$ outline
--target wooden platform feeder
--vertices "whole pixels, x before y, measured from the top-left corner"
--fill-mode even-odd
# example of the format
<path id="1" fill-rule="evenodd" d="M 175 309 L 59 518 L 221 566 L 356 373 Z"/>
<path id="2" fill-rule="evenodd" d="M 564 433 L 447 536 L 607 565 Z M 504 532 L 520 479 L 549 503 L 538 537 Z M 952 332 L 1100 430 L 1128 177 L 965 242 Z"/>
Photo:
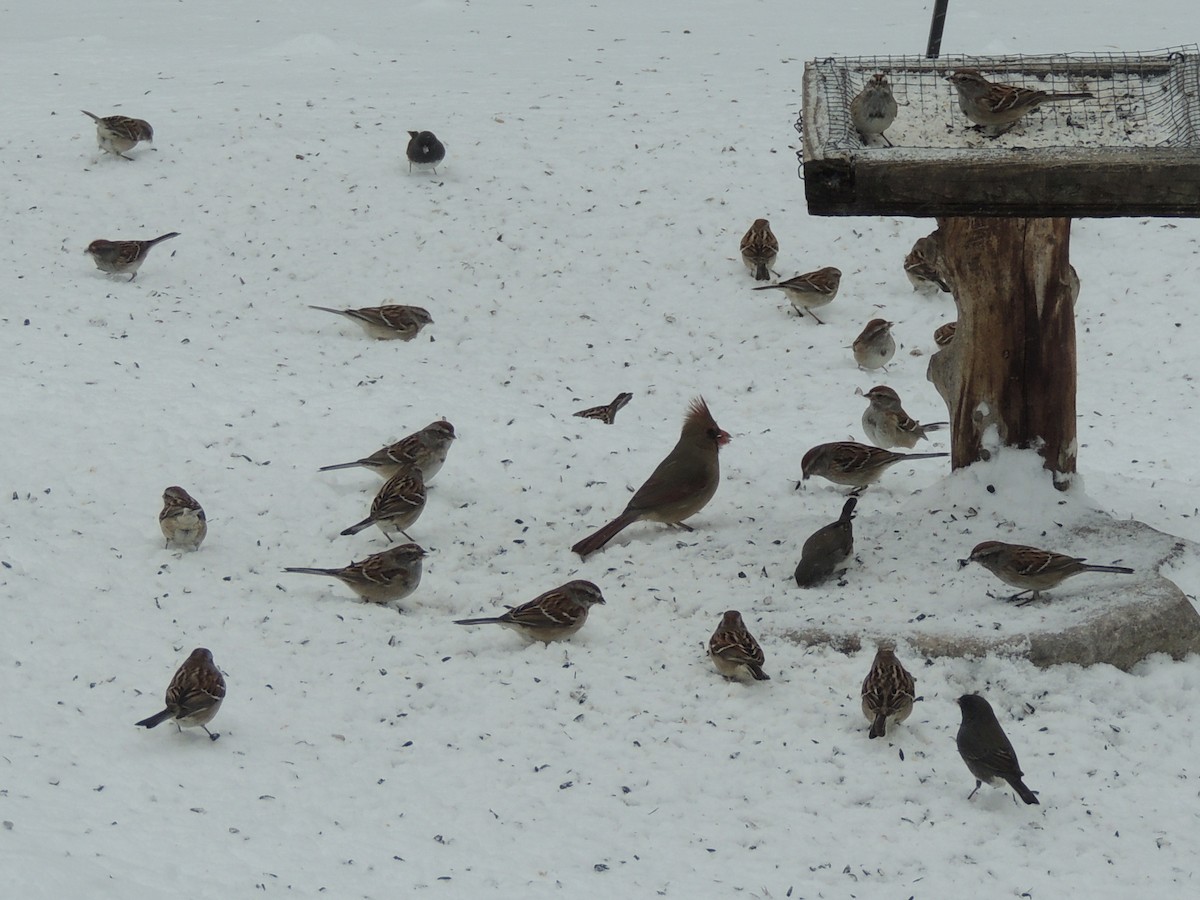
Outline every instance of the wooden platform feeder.
<path id="1" fill-rule="evenodd" d="M 994 426 L 1003 445 L 1038 448 L 1060 486 L 1076 470 L 1076 361 L 1069 242 L 1071 217 L 1200 217 L 1200 51 L 1191 47 L 1148 54 L 1102 54 L 1020 57 L 881 57 L 815 60 L 805 65 L 800 160 L 810 214 L 937 217 L 942 267 L 959 306 L 955 340 L 932 356 L 928 373 L 949 407 L 952 425 L 952 467 L 959 468 L 986 457 L 983 434 Z M 1090 92 L 1094 98 L 1042 105 L 997 138 L 983 133 L 960 111 L 956 90 L 945 78 L 957 69 L 970 67 L 996 82 L 1055 92 Z M 891 148 L 878 138 L 867 146 L 851 124 L 850 103 L 873 74 L 886 74 L 900 109 L 887 134 Z"/>

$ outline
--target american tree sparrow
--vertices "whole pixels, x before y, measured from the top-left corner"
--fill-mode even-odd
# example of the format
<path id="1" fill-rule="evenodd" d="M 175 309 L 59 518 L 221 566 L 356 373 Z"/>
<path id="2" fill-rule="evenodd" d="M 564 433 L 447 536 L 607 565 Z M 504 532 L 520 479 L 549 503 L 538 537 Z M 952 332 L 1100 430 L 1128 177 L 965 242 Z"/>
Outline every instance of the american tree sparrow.
<path id="1" fill-rule="evenodd" d="M 527 603 L 511 608 L 501 616 L 454 620 L 458 625 L 498 624 L 515 630 L 528 638 L 546 643 L 567 638 L 579 631 L 585 623 L 591 606 L 606 603 L 600 590 L 594 583 L 584 580 L 573 580 L 540 595 Z"/>
<path id="2" fill-rule="evenodd" d="M 896 348 L 896 343 L 891 332 L 892 323 L 880 318 L 876 318 L 869 321 L 852 344 L 852 351 L 856 362 L 861 369 L 872 370 L 883 368 L 886 372 L 886 365 L 893 358 Z"/>
<path id="3" fill-rule="evenodd" d="M 444 420 L 439 420 L 379 450 L 367 457 L 349 462 L 321 467 L 318 471 L 327 471 L 357 467 L 369 469 L 384 479 L 389 479 L 402 470 L 415 467 L 421 471 L 423 480 L 427 485 L 441 469 L 456 436 L 453 424 Z"/>
<path id="4" fill-rule="evenodd" d="M 1038 600 L 1041 592 L 1055 587 L 1069 577 L 1086 572 L 1134 574 L 1134 570 L 1128 567 L 1085 564 L 1084 558 L 1077 558 L 1028 546 L 992 541 L 986 541 L 975 545 L 968 559 L 959 559 L 960 567 L 974 561 L 981 564 L 1005 583 L 1022 590 L 1008 599 L 1015 600 L 1028 592 L 1032 596 L 1017 605 L 1023 606 Z"/>
<path id="5" fill-rule="evenodd" d="M 806 273 L 772 285 L 766 285 L 752 288 L 759 291 L 777 289 L 783 291 L 793 306 L 802 318 L 806 311 L 820 324 L 824 324 L 813 310 L 829 304 L 836 296 L 840 285 L 841 271 L 834 267 L 826 267 L 810 273 Z"/>
<path id="6" fill-rule="evenodd" d="M 372 503 L 368 517 L 340 532 L 342 536 L 355 534 L 375 524 L 391 542 L 393 533 L 402 534 L 408 541 L 412 540 L 405 530 L 416 522 L 423 511 L 426 501 L 426 489 L 420 468 L 402 469 L 382 485 Z"/>
<path id="7" fill-rule="evenodd" d="M 1094 98 L 1089 92 L 1050 93 L 1018 86 L 991 82 L 974 69 L 964 68 L 953 72 L 947 79 L 957 88 L 960 110 L 975 124 L 987 127 L 996 135 L 1005 131 L 1025 115 L 1044 103 Z"/>
<path id="8" fill-rule="evenodd" d="M 952 289 L 944 274 L 944 266 L 941 253 L 939 231 L 935 231 L 931 234 L 917 239 L 904 262 L 905 274 L 915 290 L 926 293 L 951 292 Z"/>
<path id="9" fill-rule="evenodd" d="M 173 718 L 181 731 L 182 727 L 202 727 L 211 740 L 215 741 L 221 735 L 209 731 L 206 725 L 218 712 L 226 693 L 225 679 L 215 665 L 211 652 L 205 648 L 196 648 L 177 670 L 166 691 L 165 698 L 166 708 L 152 716 L 137 722 L 136 726 L 151 728 Z"/>
<path id="10" fill-rule="evenodd" d="M 779 248 L 778 242 L 770 227 L 768 220 L 763 217 L 755 220 L 741 240 L 740 249 L 744 264 L 753 274 L 756 281 L 767 281 L 770 277 L 770 268 L 775 263 Z"/>
<path id="11" fill-rule="evenodd" d="M 886 385 L 878 385 L 864 394 L 869 404 L 862 417 L 862 426 L 867 437 L 875 446 L 886 449 L 897 447 L 912 449 L 920 439 L 927 439 L 927 433 L 946 427 L 946 422 L 927 423 L 923 425 L 910 417 L 903 408 L 898 393 Z"/>
<path id="12" fill-rule="evenodd" d="M 426 552 L 416 543 L 404 543 L 339 568 L 285 567 L 284 572 L 318 575 L 337 578 L 367 603 L 386 604 L 401 600 L 413 593 L 419 585 L 422 574 L 422 560 Z"/>
<path id="13" fill-rule="evenodd" d="M 884 133 L 890 127 L 897 117 L 898 107 L 886 77 L 882 72 L 872 76 L 861 91 L 852 100 L 850 106 L 851 119 L 853 124 L 866 144 L 875 137 L 882 137 L 888 147 L 893 146 Z"/>
<path id="14" fill-rule="evenodd" d="M 904 454 L 854 442 L 845 441 L 820 444 L 810 449 L 802 459 L 802 481 L 812 476 L 820 476 L 837 484 L 863 488 L 877 481 L 888 467 L 903 461 L 945 457 L 950 454 L 943 452 Z"/>
<path id="15" fill-rule="evenodd" d="M 709 655 L 718 672 L 727 678 L 742 680 L 771 680 L 763 670 L 764 654 L 760 645 L 747 629 L 739 611 L 729 610 L 724 613 L 722 620 L 709 640 Z"/>
<path id="16" fill-rule="evenodd" d="M 112 241 L 104 239 L 98 239 L 91 242 L 85 252 L 92 256 L 98 269 L 110 274 L 123 274 L 130 273 L 129 281 L 134 280 L 138 271 L 150 249 L 159 243 L 179 236 L 179 232 L 171 232 L 150 240 L 128 240 Z"/>
<path id="17" fill-rule="evenodd" d="M 621 392 L 610 403 L 602 406 L 593 407 L 573 413 L 573 416 L 586 418 L 601 421 L 609 425 L 614 424 L 616 414 L 629 403 L 633 395 L 628 392 Z"/>
<path id="18" fill-rule="evenodd" d="M 881 646 L 877 650 L 871 668 L 862 685 L 861 700 L 863 715 L 872 723 L 868 738 L 873 739 L 886 735 L 888 725 L 901 723 L 912 713 L 915 697 L 915 679 L 897 659 L 894 648 Z"/>
<path id="19" fill-rule="evenodd" d="M 397 339 L 409 342 L 414 339 L 424 326 L 433 322 L 429 312 L 422 307 L 393 304 L 376 307 L 349 309 L 339 309 L 310 305 L 311 308 L 343 316 L 360 325 L 368 336 L 380 340 Z"/>
<path id="20" fill-rule="evenodd" d="M 968 797 L 969 801 L 984 782 L 992 785 L 1007 782 L 1026 804 L 1039 804 L 1038 798 L 1022 781 L 1023 774 L 1013 747 L 1000 725 L 990 705 L 983 697 L 976 694 L 967 694 L 958 698 L 962 719 L 956 740 L 957 748 L 963 760 L 976 780 L 975 787 Z"/>
<path id="21" fill-rule="evenodd" d="M 80 110 L 95 122 L 97 130 L 97 141 L 100 149 L 128 160 L 133 159 L 125 155 L 126 151 L 133 149 L 138 142 L 153 142 L 153 128 L 144 120 L 119 115 L 99 117 L 85 110 Z"/>
<path id="22" fill-rule="evenodd" d="M 159 524 L 165 540 L 165 548 L 176 548 L 194 551 L 198 549 L 207 534 L 206 515 L 200 504 L 181 487 L 171 486 L 164 490 L 162 497 L 163 507 L 159 515 Z"/>
<path id="23" fill-rule="evenodd" d="M 936 345 L 940 348 L 944 348 L 950 345 L 954 338 L 956 331 L 957 321 L 945 323 L 937 328 L 934 333 L 934 340 Z"/>

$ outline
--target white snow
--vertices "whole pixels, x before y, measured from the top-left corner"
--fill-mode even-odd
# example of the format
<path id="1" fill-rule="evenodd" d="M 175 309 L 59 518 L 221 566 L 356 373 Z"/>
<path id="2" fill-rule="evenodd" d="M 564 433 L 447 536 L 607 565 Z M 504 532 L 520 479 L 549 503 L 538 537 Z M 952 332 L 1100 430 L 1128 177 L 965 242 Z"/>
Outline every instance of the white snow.
<path id="1" fill-rule="evenodd" d="M 8 221 L 0 325 L 3 385 L 0 666 L 5 673 L 0 750 L 0 868 L 10 897 L 325 896 L 649 897 L 1191 897 L 1198 891 L 1200 660 L 1150 659 L 1128 675 L 1108 667 L 1039 669 L 1009 658 L 923 660 L 900 645 L 924 701 L 886 740 L 868 741 L 858 693 L 872 655 L 793 645 L 780 635 L 808 621 L 860 613 L 869 634 L 933 606 L 969 625 L 1047 615 L 1047 604 L 1014 609 L 988 596 L 998 582 L 955 561 L 980 540 L 1051 541 L 1062 500 L 1078 515 L 1094 507 L 1199 541 L 1195 359 L 1199 226 L 1189 219 L 1076 221 L 1072 257 L 1083 284 L 1078 306 L 1080 484 L 1064 498 L 1019 454 L 1001 455 L 990 504 L 957 532 L 928 510 L 977 497 L 984 470 L 953 477 L 939 459 L 896 467 L 859 505 L 857 558 L 844 587 L 801 591 L 789 580 L 805 536 L 838 516 L 844 493 L 821 481 L 791 490 L 808 446 L 861 435 L 862 390 L 886 381 L 919 420 L 946 418 L 925 371 L 934 328 L 954 316 L 952 301 L 913 293 L 900 263 L 931 221 L 808 217 L 795 155 L 803 60 L 834 55 L 921 53 L 929 4 L 684 3 L 242 2 L 96 4 L 65 0 L 7 8 L 0 46 L 7 101 L 0 194 Z M 386 546 L 375 528 L 349 539 L 337 533 L 364 514 L 380 481 L 363 470 L 317 473 L 317 467 L 363 455 L 444 415 L 460 434 L 411 535 L 430 551 L 423 583 L 402 612 L 360 604 L 337 582 L 283 574 L 286 565 L 340 565 Z M 1001 8 L 951 3 L 944 52 L 970 54 L 1154 48 L 1177 44 L 1192 5 L 1173 0 L 1090 9 L 1017 0 Z M 723 484 L 690 535 L 638 524 L 584 564 L 567 548 L 618 510 L 674 442 L 688 399 L 701 393 L 734 441 L 722 451 Z M 597 581 L 609 601 L 568 644 L 527 646 L 512 631 L 452 625 L 580 576 Z M 991 699 L 1042 805 L 1027 807 L 974 782 L 954 750 L 958 695 L 974 690 Z M 845 275 L 824 327 L 796 317 L 778 292 L 753 293 L 737 242 L 759 215 L 779 235 L 781 276 L 836 264 Z M 132 726 L 158 709 L 170 675 L 195 646 L 210 647 L 229 684 L 211 743 L 201 731 Z M 725 609 L 739 608 L 765 649 L 771 682 L 731 685 L 716 675 L 702 648 Z M 391 301 L 428 307 L 435 321 L 413 343 L 378 342 L 310 305 L 369 306 Z M 196 554 L 165 552 L 156 521 L 163 487 L 180 483 L 206 507 L 210 537 Z M 131 283 L 100 273 L 82 250 L 93 238 L 148 238 L 174 229 Z M 86 110 L 147 118 L 157 139 L 125 160 L 101 157 Z M 903 347 L 882 378 L 858 372 L 847 345 L 874 315 L 886 315 Z M 437 176 L 406 172 L 407 130 L 432 129 L 448 146 Z M 625 390 L 635 395 L 611 428 L 570 415 Z M 1182 556 L 1169 573 L 1194 600 L 1200 586 L 1200 560 Z M 1051 547 L 1136 565 L 1137 548 Z M 1106 575 L 1070 581 L 1056 593 L 1078 604 Z"/>

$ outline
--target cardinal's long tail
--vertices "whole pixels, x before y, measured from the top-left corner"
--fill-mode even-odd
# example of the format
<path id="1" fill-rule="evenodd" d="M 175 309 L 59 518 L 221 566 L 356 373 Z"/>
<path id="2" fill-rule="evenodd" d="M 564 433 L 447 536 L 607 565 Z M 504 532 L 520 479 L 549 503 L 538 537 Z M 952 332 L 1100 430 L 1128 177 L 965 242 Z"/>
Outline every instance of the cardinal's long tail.
<path id="1" fill-rule="evenodd" d="M 625 528 L 640 518 L 640 514 L 627 510 L 619 516 L 589 536 L 580 541 L 572 547 L 572 551 L 584 558 L 604 547 L 609 541 Z"/>

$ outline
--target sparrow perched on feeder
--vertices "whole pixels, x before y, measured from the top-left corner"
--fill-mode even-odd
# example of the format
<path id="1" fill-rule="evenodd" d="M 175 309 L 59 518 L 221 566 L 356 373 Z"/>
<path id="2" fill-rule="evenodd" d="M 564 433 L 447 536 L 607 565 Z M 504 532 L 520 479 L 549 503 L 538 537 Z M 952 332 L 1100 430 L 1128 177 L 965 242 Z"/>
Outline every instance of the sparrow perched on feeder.
<path id="1" fill-rule="evenodd" d="M 862 425 L 867 438 L 876 446 L 887 450 L 897 446 L 912 449 L 920 439 L 927 439 L 927 432 L 935 431 L 947 426 L 946 422 L 929 423 L 924 425 L 912 419 L 904 410 L 898 393 L 886 385 L 878 385 L 864 394 L 869 404 L 862 417 Z"/>
<path id="2" fill-rule="evenodd" d="M 955 337 L 957 321 L 945 323 L 937 328 L 934 333 L 934 342 L 940 348 L 948 347 Z"/>
<path id="3" fill-rule="evenodd" d="M 1024 87 L 992 82 L 982 76 L 977 69 L 963 68 L 956 71 L 947 77 L 957 90 L 960 109 L 972 122 L 990 129 L 993 136 L 1003 133 L 1025 115 L 1044 103 L 1093 98 L 1093 94 L 1086 92 L 1052 93 Z"/>
<path id="4" fill-rule="evenodd" d="M 894 648 L 882 646 L 877 649 L 871 668 L 862 685 L 861 698 L 863 715 L 872 723 L 869 733 L 869 739 L 886 736 L 888 725 L 901 723 L 912 713 L 915 697 L 915 679 L 897 659 Z"/>
<path id="5" fill-rule="evenodd" d="M 130 273 L 130 281 L 134 280 L 138 270 L 144 261 L 149 251 L 157 244 L 179 236 L 178 232 L 171 232 L 150 240 L 124 240 L 114 241 L 99 239 L 90 242 L 85 252 L 92 256 L 98 269 L 110 274 L 121 274 Z"/>
<path id="6" fill-rule="evenodd" d="M 744 680 L 749 679 L 761 681 L 771 680 L 763 670 L 764 654 L 760 645 L 747 629 L 739 611 L 729 610 L 724 613 L 722 620 L 709 640 L 709 655 L 715 667 L 721 675 L 731 679 Z"/>
<path id="7" fill-rule="evenodd" d="M 770 227 L 768 220 L 764 218 L 755 220 L 741 240 L 740 249 L 745 266 L 752 272 L 756 281 L 767 281 L 770 277 L 769 268 L 775 264 L 779 248 L 778 242 Z"/>
<path id="8" fill-rule="evenodd" d="M 406 149 L 406 153 L 409 164 L 410 174 L 414 165 L 419 169 L 429 168 L 436 176 L 436 166 L 445 158 L 445 147 L 431 131 L 409 131 L 410 139 Z"/>
<path id="9" fill-rule="evenodd" d="M 1037 797 L 1022 781 L 1023 776 L 1013 747 L 1000 725 L 989 703 L 980 695 L 968 694 L 957 699 L 962 718 L 956 741 L 957 748 L 963 760 L 976 779 L 976 786 L 968 796 L 969 801 L 984 782 L 994 785 L 1000 782 L 1007 782 L 1026 804 L 1039 804 Z"/>
<path id="10" fill-rule="evenodd" d="M 572 551 L 584 558 L 600 549 L 625 528 L 637 521 L 647 520 L 676 525 L 690 531 L 684 520 L 700 512 L 715 494 L 720 480 L 718 453 L 720 447 L 729 442 L 730 436 L 716 424 L 703 398 L 696 398 L 690 405 L 677 444 L 637 491 L 619 516 L 572 547 Z"/>
<path id="11" fill-rule="evenodd" d="M 806 273 L 778 283 L 752 288 L 757 291 L 777 289 L 783 291 L 801 317 L 807 312 L 820 324 L 825 324 L 812 310 L 830 304 L 837 294 L 842 273 L 836 267 L 826 267 L 810 273 Z"/>
<path id="12" fill-rule="evenodd" d="M 439 420 L 379 450 L 367 457 L 349 462 L 321 467 L 318 471 L 326 471 L 357 467 L 367 468 L 386 480 L 402 470 L 415 467 L 421 471 L 423 481 L 428 484 L 441 469 L 456 436 L 453 424 L 444 420 Z"/>
<path id="13" fill-rule="evenodd" d="M 866 143 L 877 136 L 882 137 L 889 148 L 893 145 L 884 133 L 897 118 L 898 107 L 887 79 L 883 72 L 872 76 L 861 91 L 851 100 L 850 109 L 852 123 Z"/>
<path id="14" fill-rule="evenodd" d="M 173 677 L 165 693 L 165 710 L 136 723 L 139 727 L 152 728 L 169 719 L 174 719 L 180 731 L 184 727 L 202 727 L 213 742 L 221 735 L 208 731 L 207 724 L 217 713 L 226 694 L 225 680 L 215 665 L 211 652 L 205 648 L 196 648 L 179 668 Z"/>
<path id="15" fill-rule="evenodd" d="M 97 130 L 97 141 L 100 149 L 128 160 L 133 158 L 125 155 L 126 151 L 133 149 L 138 142 L 153 142 L 153 129 L 145 120 L 118 115 L 103 117 L 99 117 L 85 110 L 80 110 L 95 122 Z"/>
<path id="16" fill-rule="evenodd" d="M 574 580 L 540 595 L 527 603 L 511 608 L 500 616 L 454 620 L 457 625 L 498 624 L 515 630 L 528 638 L 546 643 L 567 638 L 579 631 L 585 623 L 591 606 L 606 603 L 600 590 L 594 583 L 584 580 Z"/>
<path id="17" fill-rule="evenodd" d="M 1017 605 L 1023 606 L 1038 600 L 1041 592 L 1055 587 L 1069 577 L 1086 572 L 1134 574 L 1134 570 L 1127 567 L 1086 564 L 1083 558 L 1077 558 L 1028 546 L 1010 544 L 997 541 L 985 541 L 976 545 L 968 558 L 958 560 L 961 567 L 973 561 L 981 564 L 1004 582 L 1022 590 L 1008 599 L 1015 600 L 1029 592 L 1031 596 Z"/>
<path id="18" fill-rule="evenodd" d="M 310 305 L 310 308 L 329 312 L 346 317 L 362 327 L 367 335 L 378 340 L 398 339 L 408 342 L 415 338 L 424 326 L 433 323 L 430 313 L 422 307 L 393 304 L 383 306 L 353 309 L 339 309 Z"/>

